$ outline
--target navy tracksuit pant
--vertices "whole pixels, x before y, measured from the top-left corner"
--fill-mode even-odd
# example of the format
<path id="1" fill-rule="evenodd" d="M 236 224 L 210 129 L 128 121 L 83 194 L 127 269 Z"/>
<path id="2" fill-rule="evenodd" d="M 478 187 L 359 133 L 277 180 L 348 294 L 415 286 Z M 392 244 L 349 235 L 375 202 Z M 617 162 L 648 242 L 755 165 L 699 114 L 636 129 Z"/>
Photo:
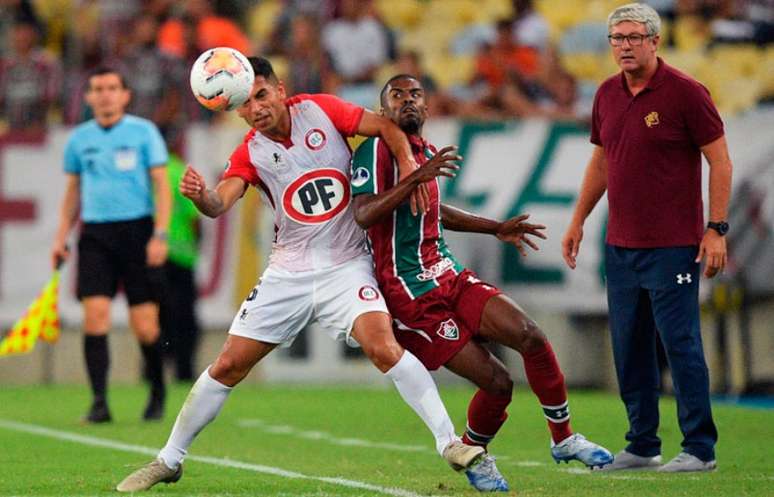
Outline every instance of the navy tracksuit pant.
<path id="1" fill-rule="evenodd" d="M 611 336 L 616 370 L 621 397 L 625 404 L 630 426 L 625 438 L 630 442 L 625 450 L 636 455 L 649 457 L 661 454 L 661 442 L 657 434 L 659 419 L 658 405 L 660 382 L 657 360 L 655 332 L 659 333 L 664 346 L 671 371 L 678 409 L 678 420 L 684 438 L 682 444 L 684 451 L 704 461 L 715 460 L 714 447 L 717 440 L 717 431 L 712 418 L 709 394 L 709 377 L 702 346 L 698 296 L 700 274 L 699 264 L 694 262 L 699 247 L 678 247 L 647 249 L 630 249 L 607 245 L 605 261 Z"/>

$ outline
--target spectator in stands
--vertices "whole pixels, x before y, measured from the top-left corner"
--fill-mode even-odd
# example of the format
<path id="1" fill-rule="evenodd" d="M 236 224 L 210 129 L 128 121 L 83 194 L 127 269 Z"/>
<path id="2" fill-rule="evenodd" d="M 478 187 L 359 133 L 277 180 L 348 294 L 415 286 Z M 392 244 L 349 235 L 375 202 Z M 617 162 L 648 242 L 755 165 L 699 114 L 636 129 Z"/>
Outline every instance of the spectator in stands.
<path id="1" fill-rule="evenodd" d="M 186 0 L 183 9 L 183 16 L 187 16 L 196 27 L 196 44 L 199 52 L 218 46 L 226 46 L 234 48 L 246 55 L 251 55 L 252 50 L 250 41 L 237 24 L 227 18 L 217 15 L 213 7 L 213 3 L 206 0 Z M 180 58 L 185 58 L 186 53 L 185 27 L 182 18 L 174 17 L 167 20 L 161 27 L 159 34 L 159 47 L 163 50 Z"/>
<path id="2" fill-rule="evenodd" d="M 514 15 L 512 30 L 513 38 L 519 45 L 531 47 L 541 51 L 549 49 L 549 26 L 547 21 L 542 15 L 535 11 L 532 0 L 512 0 L 512 4 Z"/>
<path id="3" fill-rule="evenodd" d="M 264 45 L 263 50 L 269 54 L 279 54 L 288 55 L 293 49 L 292 33 L 294 20 L 298 17 L 311 18 L 317 23 L 318 27 L 332 17 L 333 6 L 331 1 L 325 0 L 284 0 L 281 12 L 276 17 L 271 35 Z M 255 32 L 250 34 L 255 37 Z"/>
<path id="4" fill-rule="evenodd" d="M 432 116 L 450 115 L 455 113 L 459 104 L 453 97 L 440 88 L 433 77 L 425 71 L 422 65 L 420 55 L 417 51 L 407 50 L 399 53 L 396 62 L 396 73 L 410 75 L 420 82 L 424 90 L 424 97 L 430 112 Z"/>
<path id="5" fill-rule="evenodd" d="M 290 45 L 287 53 L 289 66 L 288 83 L 291 94 L 300 93 L 328 93 L 330 73 L 329 62 L 325 53 L 320 44 L 320 32 L 317 18 L 307 15 L 300 15 L 292 18 L 289 40 Z"/>
<path id="6" fill-rule="evenodd" d="M 378 68 L 388 61 L 389 47 L 389 39 L 383 26 L 373 14 L 371 0 L 342 0 L 340 6 L 340 17 L 327 24 L 323 30 L 323 46 L 330 56 L 333 68 L 341 86 L 337 92 L 346 99 L 364 106 L 371 106 L 375 103 L 372 96 L 378 92 L 373 80 Z"/>
<path id="7" fill-rule="evenodd" d="M 35 8 L 29 0 L 0 0 L 0 57 L 8 56 L 11 49 L 8 40 L 11 29 L 15 23 L 22 21 L 28 22 L 40 27 L 40 21 Z"/>
<path id="8" fill-rule="evenodd" d="M 57 61 L 38 47 L 39 35 L 37 26 L 27 19 L 15 23 L 10 30 L 10 43 L 11 53 L 0 61 L 0 117 L 12 131 L 41 132 L 46 128 L 49 110 L 60 102 L 61 68 Z"/>
<path id="9" fill-rule="evenodd" d="M 574 107 L 575 99 L 575 80 L 561 68 L 550 50 L 540 54 L 535 48 L 521 45 L 514 40 L 510 20 L 502 20 L 497 23 L 497 34 L 495 40 L 490 45 L 483 47 L 476 60 L 476 70 L 473 81 L 478 97 L 476 105 L 463 107 L 464 115 L 473 115 L 498 116 L 502 118 L 515 117 L 542 117 L 554 119 L 569 120 L 575 119 Z"/>
<path id="10" fill-rule="evenodd" d="M 174 142 L 179 132 L 180 123 L 181 92 L 186 90 L 186 69 L 180 59 L 161 51 L 156 44 L 158 24 L 155 18 L 150 15 L 144 14 L 136 18 L 133 23 L 132 35 L 120 58 L 118 65 L 126 76 L 133 95 L 128 112 L 153 121 L 168 139 Z"/>
<path id="11" fill-rule="evenodd" d="M 72 34 L 71 42 L 64 59 L 65 74 L 64 89 L 64 106 L 63 119 L 66 124 L 77 124 L 92 118 L 93 116 L 91 108 L 85 102 L 83 96 L 87 89 L 89 77 L 93 70 L 103 65 L 106 60 L 97 27 L 93 29 L 80 29 Z"/>

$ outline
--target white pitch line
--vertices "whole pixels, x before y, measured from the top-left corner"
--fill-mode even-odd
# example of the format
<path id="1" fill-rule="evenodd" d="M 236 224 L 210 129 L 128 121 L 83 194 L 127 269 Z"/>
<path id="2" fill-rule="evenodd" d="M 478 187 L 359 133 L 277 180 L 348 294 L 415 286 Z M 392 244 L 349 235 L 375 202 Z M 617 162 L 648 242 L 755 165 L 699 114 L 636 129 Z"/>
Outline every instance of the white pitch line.
<path id="1" fill-rule="evenodd" d="M 403 489 L 391 487 L 384 487 L 349 479 L 307 475 L 274 467 L 243 462 L 223 458 L 189 455 L 186 459 L 199 462 L 225 467 L 247 470 L 287 478 L 313 480 L 346 487 L 372 491 L 399 497 L 424 497 L 423 495 Z M 157 455 L 159 450 L 149 447 L 131 444 L 58 430 L 35 425 L 0 419 L 0 428 L 58 439 L 86 445 L 153 456 Z"/>
<path id="2" fill-rule="evenodd" d="M 237 426 L 244 428 L 258 429 L 265 433 L 276 435 L 284 435 L 316 441 L 323 441 L 331 444 L 350 447 L 354 446 L 372 449 L 380 449 L 437 455 L 436 451 L 432 448 L 416 445 L 409 445 L 390 443 L 375 442 L 363 439 L 353 438 L 340 438 L 328 432 L 313 430 L 307 430 L 288 425 L 277 425 L 268 423 L 261 419 L 255 418 L 237 420 Z M 526 460 L 522 461 L 514 461 L 510 456 L 497 456 L 497 460 L 501 463 L 522 467 L 537 467 L 547 465 L 543 462 Z"/>
<path id="3" fill-rule="evenodd" d="M 335 445 L 346 446 L 350 446 L 410 452 L 420 452 L 436 454 L 435 450 L 424 446 L 389 443 L 375 442 L 363 439 L 353 438 L 340 438 L 326 432 L 299 429 L 288 425 L 275 425 L 267 423 L 260 419 L 242 419 L 237 422 L 237 425 L 243 428 L 256 428 L 264 432 L 277 435 L 287 435 L 310 440 L 315 440 L 324 441 Z"/>

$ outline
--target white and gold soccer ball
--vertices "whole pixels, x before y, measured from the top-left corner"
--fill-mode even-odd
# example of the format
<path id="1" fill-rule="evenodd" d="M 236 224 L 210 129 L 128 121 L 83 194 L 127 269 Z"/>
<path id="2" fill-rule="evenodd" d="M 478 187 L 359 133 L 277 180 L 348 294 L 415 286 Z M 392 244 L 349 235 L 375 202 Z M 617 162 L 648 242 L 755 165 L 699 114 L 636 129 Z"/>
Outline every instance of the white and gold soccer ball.
<path id="1" fill-rule="evenodd" d="M 219 47 L 206 50 L 201 54 L 193 64 L 190 74 L 190 84 L 194 95 L 201 105 L 212 111 L 232 110 L 242 104 L 248 99 L 254 80 L 254 72 L 247 58 L 237 50 L 227 47 Z"/>

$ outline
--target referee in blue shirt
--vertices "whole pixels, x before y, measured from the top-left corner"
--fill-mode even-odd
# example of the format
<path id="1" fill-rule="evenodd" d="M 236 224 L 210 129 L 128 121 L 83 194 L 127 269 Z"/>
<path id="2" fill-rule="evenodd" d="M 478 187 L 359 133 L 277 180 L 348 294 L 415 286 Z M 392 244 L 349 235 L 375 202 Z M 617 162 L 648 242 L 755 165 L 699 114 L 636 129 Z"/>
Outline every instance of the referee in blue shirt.
<path id="1" fill-rule="evenodd" d="M 111 68 L 99 68 L 90 76 L 85 98 L 96 118 L 77 126 L 65 148 L 64 162 L 67 184 L 61 207 L 59 225 L 52 249 L 52 264 L 68 257 L 67 241 L 70 231 L 80 218 L 83 222 L 78 245 L 78 276 L 77 293 L 84 310 L 84 354 L 94 399 L 84 421 L 95 423 L 111 421 L 106 394 L 109 359 L 107 336 L 110 326 L 110 305 L 120 283 L 128 299 L 130 325 L 140 344 L 145 364 L 145 377 L 150 382 L 151 392 L 143 417 L 148 421 L 163 417 L 165 391 L 160 347 L 157 291 L 162 265 L 167 257 L 167 230 L 170 214 L 171 194 L 166 172 L 167 150 L 157 127 L 150 121 L 124 113 L 132 95 L 121 74 Z"/>

